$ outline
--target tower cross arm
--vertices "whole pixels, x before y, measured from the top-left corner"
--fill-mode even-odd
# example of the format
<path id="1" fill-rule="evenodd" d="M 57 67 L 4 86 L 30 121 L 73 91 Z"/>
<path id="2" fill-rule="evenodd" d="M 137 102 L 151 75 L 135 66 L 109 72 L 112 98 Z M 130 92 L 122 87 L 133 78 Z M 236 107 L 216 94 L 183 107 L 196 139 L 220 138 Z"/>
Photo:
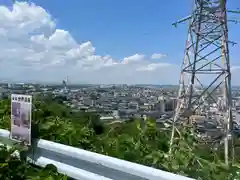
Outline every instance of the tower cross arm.
<path id="1" fill-rule="evenodd" d="M 240 10 L 238 9 L 236 10 L 227 10 L 228 13 L 240 14 Z"/>
<path id="2" fill-rule="evenodd" d="M 177 27 L 177 25 L 183 22 L 187 21 L 192 18 L 192 15 L 190 15 L 181 19 L 176 22 L 175 21 L 172 25 L 176 27 Z"/>

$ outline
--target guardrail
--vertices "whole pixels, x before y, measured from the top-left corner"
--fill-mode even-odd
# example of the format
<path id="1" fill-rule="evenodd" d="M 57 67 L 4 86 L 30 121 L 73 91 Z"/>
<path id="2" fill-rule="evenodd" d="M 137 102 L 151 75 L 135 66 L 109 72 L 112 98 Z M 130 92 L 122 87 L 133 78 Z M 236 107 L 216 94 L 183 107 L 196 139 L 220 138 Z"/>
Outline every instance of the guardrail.
<path id="1" fill-rule="evenodd" d="M 40 139 L 36 140 L 31 151 L 27 153 L 27 161 L 41 167 L 44 167 L 49 164 L 52 164 L 56 166 L 58 170 L 58 172 L 66 175 L 74 179 L 85 180 L 195 180 L 193 179 L 149 167 L 134 163 L 103 155 L 61 144 L 45 140 Z M 0 138 L 9 138 L 10 132 L 6 130 L 0 129 Z"/>

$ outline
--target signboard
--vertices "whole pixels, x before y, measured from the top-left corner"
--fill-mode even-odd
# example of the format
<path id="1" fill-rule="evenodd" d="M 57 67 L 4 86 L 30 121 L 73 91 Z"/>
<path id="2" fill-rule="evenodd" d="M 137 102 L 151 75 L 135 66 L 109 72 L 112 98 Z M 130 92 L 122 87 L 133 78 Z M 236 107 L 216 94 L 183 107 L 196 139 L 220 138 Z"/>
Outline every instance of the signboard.
<path id="1" fill-rule="evenodd" d="M 28 95 L 12 94 L 11 97 L 11 131 L 10 135 L 11 139 L 16 140 L 20 142 L 22 142 L 26 145 L 31 145 L 31 125 L 32 105 L 32 96 Z"/>

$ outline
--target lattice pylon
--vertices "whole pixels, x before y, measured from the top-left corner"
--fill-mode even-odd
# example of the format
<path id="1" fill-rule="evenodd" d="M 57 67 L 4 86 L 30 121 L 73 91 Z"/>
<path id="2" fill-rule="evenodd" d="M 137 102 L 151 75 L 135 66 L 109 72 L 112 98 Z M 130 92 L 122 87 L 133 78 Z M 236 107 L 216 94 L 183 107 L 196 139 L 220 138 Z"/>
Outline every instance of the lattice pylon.
<path id="1" fill-rule="evenodd" d="M 228 135 L 229 137 L 232 121 L 232 109 L 231 86 L 231 77 L 229 57 L 227 17 L 226 8 L 226 0 L 194 0 L 194 6 L 192 15 L 190 17 L 190 22 L 188 32 L 188 37 L 186 45 L 184 58 L 180 76 L 180 84 L 177 105 L 173 119 L 173 127 L 170 145 L 170 154 L 171 152 L 171 147 L 173 142 L 176 122 L 185 119 L 189 119 L 191 115 L 201 114 L 202 115 L 206 115 L 212 104 L 218 105 L 219 113 L 224 116 L 222 123 L 223 122 L 225 129 L 225 160 L 228 165 Z M 222 98 L 224 107 L 220 107 L 217 102 L 219 88 L 223 91 Z"/>

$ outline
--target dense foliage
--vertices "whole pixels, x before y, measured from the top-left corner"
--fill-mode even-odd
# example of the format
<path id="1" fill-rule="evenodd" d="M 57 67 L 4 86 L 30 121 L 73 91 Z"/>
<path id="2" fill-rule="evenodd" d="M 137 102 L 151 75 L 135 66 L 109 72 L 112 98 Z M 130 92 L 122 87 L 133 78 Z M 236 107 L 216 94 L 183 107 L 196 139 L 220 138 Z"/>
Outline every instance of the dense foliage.
<path id="1" fill-rule="evenodd" d="M 55 167 L 51 165 L 49 165 L 43 169 L 40 169 L 36 167 L 31 166 L 23 161 L 22 161 L 16 156 L 15 149 L 8 149 L 4 146 L 0 146 L 0 180 L 17 180 L 15 179 L 22 180 L 67 180 L 67 177 L 62 175 L 58 174 Z"/>
<path id="2" fill-rule="evenodd" d="M 221 153 L 214 151 L 207 146 L 202 146 L 197 143 L 193 128 L 189 127 L 181 129 L 175 141 L 171 157 L 168 155 L 169 145 L 170 129 L 160 130 L 157 126 L 154 120 L 150 119 L 143 121 L 138 119 L 123 123 L 119 122 L 104 124 L 100 121 L 97 115 L 83 112 L 73 112 L 68 108 L 62 104 L 52 100 L 36 100 L 34 103 L 33 120 L 33 136 L 37 138 L 41 138 L 69 145 L 130 161 L 146 165 L 175 173 L 180 174 L 198 179 L 213 180 L 240 179 L 240 166 L 236 163 L 229 168 L 224 165 L 222 160 Z M 10 128 L 10 103 L 8 100 L 0 102 L 2 119 L 0 122 L 0 128 Z"/>

